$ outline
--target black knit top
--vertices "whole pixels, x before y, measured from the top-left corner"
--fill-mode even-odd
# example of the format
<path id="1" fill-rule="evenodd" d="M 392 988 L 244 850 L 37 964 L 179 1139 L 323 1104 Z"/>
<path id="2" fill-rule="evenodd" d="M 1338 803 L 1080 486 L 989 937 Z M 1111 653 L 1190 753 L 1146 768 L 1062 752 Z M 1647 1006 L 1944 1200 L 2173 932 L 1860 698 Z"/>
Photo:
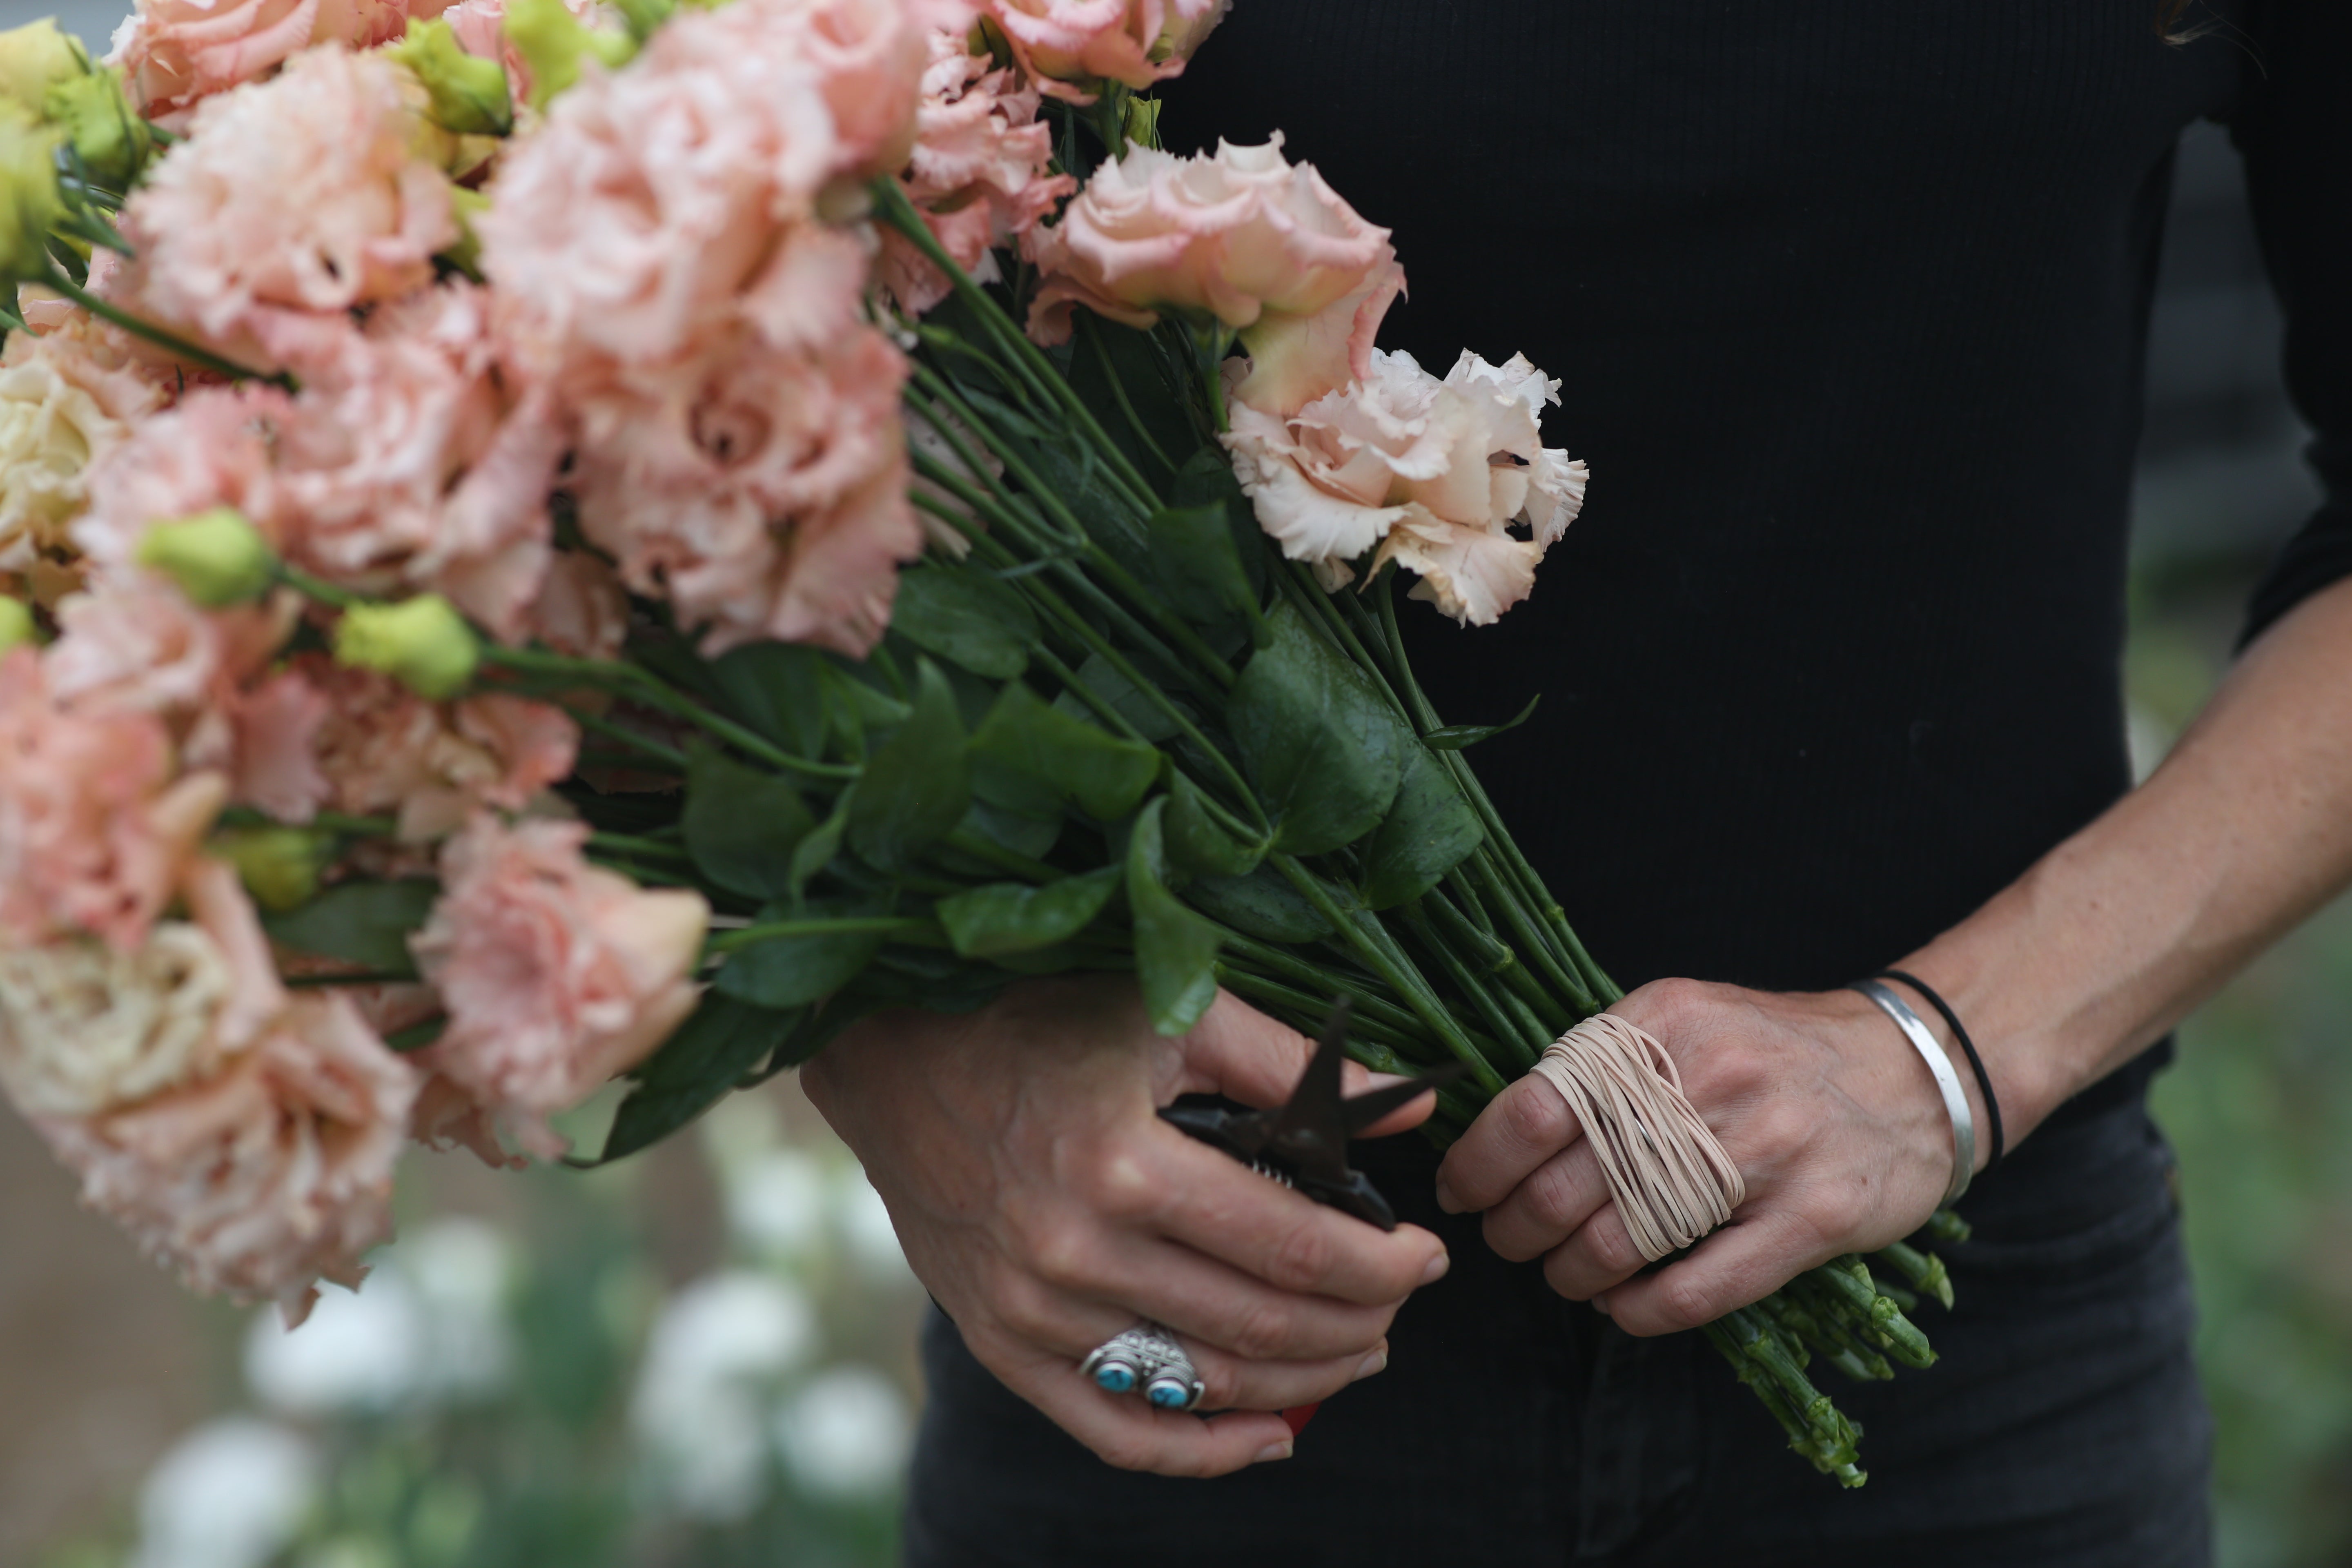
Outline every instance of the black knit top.
<path id="1" fill-rule="evenodd" d="M 1563 384 L 1545 438 L 1591 463 L 1589 504 L 1541 570 L 1534 595 L 1492 628 L 1463 630 L 1413 605 L 1417 662 L 1449 722 L 1500 720 L 1541 691 L 1538 718 L 1470 755 L 1602 964 L 1623 984 L 1679 973 L 1773 988 L 1824 988 L 1871 972 L 1962 919 L 2129 785 L 2120 685 L 2127 511 L 2148 307 L 2177 136 L 2200 115 L 2231 122 L 2289 323 L 2288 374 L 2331 498 L 2255 598 L 2258 625 L 2352 567 L 2352 14 L 2345 0 L 2283 0 L 2238 11 L 2186 45 L 2158 38 L 2150 0 L 1240 0 L 1184 78 L 1165 89 L 1169 145 L 1261 139 L 1276 129 L 1370 220 L 1392 226 L 1412 292 L 1381 335 L 1441 374 L 1465 345 L 1498 361 L 1520 350 Z M 2146 1058 L 2084 1100 L 2137 1093 L 2153 1064 Z"/>

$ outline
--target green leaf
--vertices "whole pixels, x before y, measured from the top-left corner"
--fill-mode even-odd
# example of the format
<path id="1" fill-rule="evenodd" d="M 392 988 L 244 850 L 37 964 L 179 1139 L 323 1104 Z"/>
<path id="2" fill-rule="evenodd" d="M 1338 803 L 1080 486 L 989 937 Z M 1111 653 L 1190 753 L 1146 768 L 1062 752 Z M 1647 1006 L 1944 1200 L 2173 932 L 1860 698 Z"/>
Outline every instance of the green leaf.
<path id="1" fill-rule="evenodd" d="M 1146 524 L 1150 558 L 1158 582 L 1171 605 L 1188 620 L 1205 628 L 1248 625 L 1258 616 L 1258 600 L 1244 569 L 1222 501 L 1202 506 L 1159 510 Z"/>
<path id="2" fill-rule="evenodd" d="M 882 999 L 886 1005 L 950 1014 L 970 1012 L 985 1005 L 1001 995 L 1010 978 L 997 965 L 964 959 L 946 950 L 900 947 L 887 948 L 856 989 Z"/>
<path id="3" fill-rule="evenodd" d="M 914 708 L 908 720 L 868 762 L 850 805 L 848 833 L 851 847 L 868 863 L 886 870 L 903 870 L 921 850 L 953 829 L 971 804 L 971 768 L 966 734 L 950 682 L 938 668 L 927 659 L 920 661 Z"/>
<path id="4" fill-rule="evenodd" d="M 994 805 L 977 797 L 959 827 L 1033 859 L 1043 859 L 1061 838 L 1062 818 L 1031 816 Z"/>
<path id="5" fill-rule="evenodd" d="M 1148 1015 L 1156 1032 L 1175 1036 L 1190 1028 L 1214 1001 L 1217 986 L 1214 964 L 1223 939 L 1219 927 L 1180 901 L 1166 887 L 1161 827 L 1164 796 L 1144 806 L 1129 839 L 1125 862 L 1125 881 L 1133 923 L 1137 971 Z"/>
<path id="6" fill-rule="evenodd" d="M 710 993 L 660 1048 L 631 1075 L 639 1081 L 619 1107 L 597 1163 L 617 1160 L 662 1139 L 686 1124 L 723 1096 L 748 1072 L 791 1035 L 802 1020 L 798 1014 L 759 1006 L 722 994 Z"/>
<path id="7" fill-rule="evenodd" d="M 1116 736 L 1096 724 L 1046 704 L 1024 684 L 1008 684 L 971 742 L 975 792 L 989 804 L 1026 816 L 1057 816 L 1071 802 L 1097 821 L 1115 820 L 1132 812 L 1159 775 L 1163 761 L 1156 747 Z"/>
<path id="8" fill-rule="evenodd" d="M 1484 830 L 1448 768 L 1420 745 L 1407 744 L 1402 782 L 1393 805 L 1364 849 L 1361 875 L 1363 900 L 1373 910 L 1385 909 L 1423 894 L 1483 841 Z"/>
<path id="9" fill-rule="evenodd" d="M 1158 742 L 1178 733 L 1179 726 L 1098 655 L 1090 655 L 1076 672 L 1079 681 L 1127 721 L 1144 741 Z M 1093 709 L 1074 692 L 1065 691 L 1052 704 L 1055 710 L 1089 722 L 1095 721 Z"/>
<path id="10" fill-rule="evenodd" d="M 933 563 L 901 573 L 891 616 L 892 628 L 916 646 L 976 674 L 999 681 L 1017 678 L 1028 666 L 1028 650 L 1040 636 L 1035 616 L 1018 591 L 994 578 Z"/>
<path id="11" fill-rule="evenodd" d="M 1201 876 L 1185 885 L 1182 896 L 1192 904 L 1222 923 L 1246 935 L 1271 942 L 1289 943 L 1306 942 L 1329 933 L 1332 928 L 1321 912 L 1273 868 L 1263 865 L 1244 877 Z"/>
<path id="12" fill-rule="evenodd" d="M 272 941 L 303 953 L 339 960 L 380 973 L 415 973 L 415 966 L 406 938 L 425 923 L 441 887 L 428 879 L 346 883 L 331 888 L 296 910 L 263 917 L 262 925 Z"/>
<path id="13" fill-rule="evenodd" d="M 817 823 L 794 788 L 783 779 L 737 762 L 702 741 L 690 743 L 682 825 L 686 847 L 699 871 L 719 888 L 752 898 L 772 899 L 787 896 L 797 888 L 792 873 L 796 848 Z"/>
<path id="14" fill-rule="evenodd" d="M 1539 693 L 1529 700 L 1516 717 L 1505 723 L 1495 725 L 1452 725 L 1434 730 L 1422 739 L 1425 746 L 1435 751 L 1458 751 L 1524 724 L 1531 716 L 1540 700 Z"/>
<path id="15" fill-rule="evenodd" d="M 1232 878 L 1246 876 L 1259 865 L 1267 847 L 1262 842 L 1239 841 L 1210 815 L 1202 792 L 1180 772 L 1171 775 L 1168 807 L 1164 818 L 1165 844 L 1168 860 L 1174 870 L 1186 877 L 1210 875 Z"/>
<path id="16" fill-rule="evenodd" d="M 809 881 L 837 856 L 845 837 L 856 786 L 853 783 L 837 799 L 832 815 L 807 834 L 793 849 L 788 870 L 788 898 L 797 900 Z"/>
<path id="17" fill-rule="evenodd" d="M 1228 703 L 1227 720 L 1265 805 L 1276 823 L 1276 846 L 1296 855 L 1319 854 L 1353 842 L 1379 824 L 1396 795 L 1402 769 L 1402 746 L 1410 738 L 1377 688 L 1285 602 L 1261 622 L 1258 649 L 1240 675 Z"/>
<path id="18" fill-rule="evenodd" d="M 1180 464 L 1200 443 L 1179 385 L 1173 384 L 1174 364 L 1166 362 L 1150 333 L 1123 326 L 1089 312 L 1080 312 L 1076 322 L 1081 341 L 1074 346 L 1068 377 L 1073 389 L 1097 415 L 1106 432 L 1144 474 L 1158 480 L 1168 473 L 1161 460 Z M 1113 374 L 1150 443 L 1139 438 L 1109 384 Z"/>
<path id="19" fill-rule="evenodd" d="M 772 938 L 744 946 L 729 954 L 714 983 L 719 993 L 765 1007 L 785 1009 L 816 1002 L 840 988 L 870 963 L 886 940 L 879 931 L 834 931 Z M 804 915 L 793 916 L 773 908 L 762 914 L 763 921 L 799 917 L 814 922 L 846 910 L 812 908 Z"/>
<path id="20" fill-rule="evenodd" d="M 852 754 L 862 759 L 867 752 L 866 731 L 893 729 L 908 721 L 911 709 L 859 674 L 854 674 L 827 662 L 820 675 L 820 683 L 828 725 L 842 737 Z"/>
<path id="21" fill-rule="evenodd" d="M 1003 954 L 1032 951 L 1066 941 L 1086 927 L 1102 909 L 1119 880 L 1119 868 L 1108 866 L 1040 887 L 1011 882 L 994 883 L 939 900 L 934 910 L 959 955 L 992 959 Z"/>
<path id="22" fill-rule="evenodd" d="M 799 1024 L 778 1047 L 771 1064 L 776 1068 L 802 1067 L 834 1039 L 860 1019 L 901 1004 L 887 995 L 866 993 L 854 986 L 837 994 L 803 1016 Z"/>
<path id="23" fill-rule="evenodd" d="M 1214 504 L 1223 507 L 1238 560 L 1249 582 L 1254 604 L 1263 604 L 1268 582 L 1271 546 L 1233 469 L 1231 458 L 1219 447 L 1200 447 L 1181 468 L 1168 493 L 1171 507 L 1186 508 Z"/>
<path id="24" fill-rule="evenodd" d="M 814 760 L 822 755 L 825 735 L 823 677 L 827 667 L 822 655 L 807 646 L 760 641 L 733 648 L 708 665 L 709 674 L 733 711 L 751 729 L 796 755 Z"/>

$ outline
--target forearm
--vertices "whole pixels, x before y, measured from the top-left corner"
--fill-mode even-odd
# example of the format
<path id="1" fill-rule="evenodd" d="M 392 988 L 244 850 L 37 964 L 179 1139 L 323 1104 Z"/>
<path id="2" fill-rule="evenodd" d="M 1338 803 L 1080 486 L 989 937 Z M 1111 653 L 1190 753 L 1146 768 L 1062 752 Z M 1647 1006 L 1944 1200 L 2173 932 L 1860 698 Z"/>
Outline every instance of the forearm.
<path id="1" fill-rule="evenodd" d="M 2156 773 L 1965 921 L 1907 958 L 1903 965 L 1938 988 L 1969 1027 L 1998 1091 L 2012 1143 L 2068 1098 L 2144 1050 L 2264 947 L 2352 880 L 2352 582 L 2314 595 L 2252 647 Z"/>

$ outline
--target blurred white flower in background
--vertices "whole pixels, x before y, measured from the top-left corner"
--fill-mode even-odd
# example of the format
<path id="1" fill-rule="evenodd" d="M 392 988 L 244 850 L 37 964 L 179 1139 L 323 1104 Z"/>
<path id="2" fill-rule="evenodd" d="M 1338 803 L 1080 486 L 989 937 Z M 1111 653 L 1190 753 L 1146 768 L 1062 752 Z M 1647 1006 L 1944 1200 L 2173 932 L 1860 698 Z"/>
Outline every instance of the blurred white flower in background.
<path id="1" fill-rule="evenodd" d="M 290 1545 L 319 1493 L 318 1462 L 305 1438 L 276 1423 L 242 1415 L 215 1419 L 184 1436 L 149 1473 L 139 1496 L 140 1542 L 129 1568 L 258 1568 Z"/>
<path id="2" fill-rule="evenodd" d="M 769 1405 L 781 1380 L 805 1362 L 817 1346 L 815 1310 L 793 1283 L 771 1274 L 736 1268 L 714 1274 L 687 1287 L 669 1300 L 656 1321 L 635 1385 L 631 1415 L 654 1490 L 671 1510 L 713 1523 L 747 1517 L 765 1496 L 769 1474 L 763 1432 Z"/>
<path id="3" fill-rule="evenodd" d="M 750 1251 L 786 1258 L 801 1258 L 813 1252 L 823 1243 L 827 1219 L 828 1184 L 824 1164 L 811 1153 L 781 1146 L 745 1159 L 726 1173 L 723 1182 L 725 1208 L 730 1231 Z"/>
<path id="4" fill-rule="evenodd" d="M 310 1316 L 299 1329 L 285 1330 L 274 1310 L 257 1313 L 247 1335 L 244 1369 L 249 1385 L 261 1403 L 282 1414 L 300 1417 L 383 1413 L 405 1403 L 415 1391 L 425 1363 L 427 1329 L 423 1308 L 400 1269 L 379 1264 L 357 1293 L 332 1287 L 324 1289 Z"/>
<path id="5" fill-rule="evenodd" d="M 917 1281 L 907 1261 L 885 1203 L 857 1163 L 850 1163 L 837 1170 L 832 1191 L 833 1221 L 855 1262 L 877 1279 L 913 1288 Z"/>
<path id="6" fill-rule="evenodd" d="M 504 1312 L 515 1268 L 511 1244 L 484 1221 L 454 1215 L 420 1226 L 377 1263 L 358 1292 L 327 1289 L 303 1327 L 287 1331 L 273 1311 L 257 1314 L 247 1334 L 245 1365 L 247 1383 L 260 1402 L 283 1415 L 308 1418 L 379 1414 L 412 1405 L 484 1398 L 504 1389 L 514 1352 Z"/>
<path id="7" fill-rule="evenodd" d="M 868 1500 L 887 1496 L 898 1486 L 912 1444 L 913 1416 L 907 1399 L 890 1377 L 872 1367 L 846 1364 L 813 1376 L 777 1413 L 774 1436 L 795 1482 L 808 1493 L 840 1500 Z"/>

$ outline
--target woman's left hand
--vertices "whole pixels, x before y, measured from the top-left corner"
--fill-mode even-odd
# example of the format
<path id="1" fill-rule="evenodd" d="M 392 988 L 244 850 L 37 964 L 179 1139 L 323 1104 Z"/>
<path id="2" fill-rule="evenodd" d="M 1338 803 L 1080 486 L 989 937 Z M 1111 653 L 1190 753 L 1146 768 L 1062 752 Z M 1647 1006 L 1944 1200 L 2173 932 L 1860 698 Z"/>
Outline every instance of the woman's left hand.
<path id="1" fill-rule="evenodd" d="M 1804 1269 L 1844 1253 L 1871 1250 L 1913 1233 L 1936 1209 L 1952 1177 L 1953 1142 L 1947 1111 L 1929 1071 L 1908 1041 L 1869 999 L 1852 992 L 1780 994 L 1683 979 L 1647 984 L 1609 1010 L 1658 1037 L 1676 1063 L 1686 1096 L 1739 1168 L 1748 1194 L 1730 1221 L 1675 1264 L 1646 1274 L 1590 1145 L 1560 1093 L 1542 1077 L 1525 1076 L 1491 1102 L 1447 1154 L 1438 1173 L 1438 1201 L 1449 1212 L 1485 1210 L 1484 1236 L 1498 1254 L 1516 1262 L 1541 1257 L 1547 1279 L 1567 1299 L 1592 1301 L 1629 1332 L 1648 1335 L 1694 1328 L 1760 1299 Z"/>

